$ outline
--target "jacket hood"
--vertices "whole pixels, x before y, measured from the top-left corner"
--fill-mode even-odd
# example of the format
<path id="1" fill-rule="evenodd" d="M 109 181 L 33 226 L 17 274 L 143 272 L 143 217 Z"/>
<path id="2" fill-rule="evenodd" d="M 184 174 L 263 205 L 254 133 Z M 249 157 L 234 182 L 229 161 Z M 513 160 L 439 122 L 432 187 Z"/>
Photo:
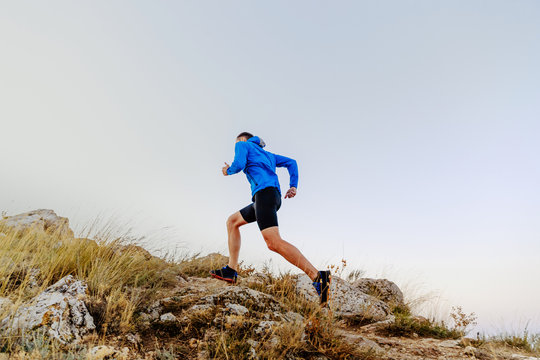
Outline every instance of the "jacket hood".
<path id="1" fill-rule="evenodd" d="M 254 136 L 247 140 L 248 142 L 252 142 L 258 145 L 262 148 L 264 148 L 266 145 L 264 141 L 260 138 L 258 136 Z"/>

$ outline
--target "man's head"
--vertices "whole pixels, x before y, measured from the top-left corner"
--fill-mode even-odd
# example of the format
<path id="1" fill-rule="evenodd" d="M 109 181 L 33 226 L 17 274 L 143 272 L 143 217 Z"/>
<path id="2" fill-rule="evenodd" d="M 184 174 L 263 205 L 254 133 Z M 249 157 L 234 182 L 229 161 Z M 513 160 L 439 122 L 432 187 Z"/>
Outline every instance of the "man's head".
<path id="1" fill-rule="evenodd" d="M 254 136 L 251 133 L 247 132 L 243 132 L 239 134 L 236 139 L 236 142 L 242 141 L 246 141 Z"/>

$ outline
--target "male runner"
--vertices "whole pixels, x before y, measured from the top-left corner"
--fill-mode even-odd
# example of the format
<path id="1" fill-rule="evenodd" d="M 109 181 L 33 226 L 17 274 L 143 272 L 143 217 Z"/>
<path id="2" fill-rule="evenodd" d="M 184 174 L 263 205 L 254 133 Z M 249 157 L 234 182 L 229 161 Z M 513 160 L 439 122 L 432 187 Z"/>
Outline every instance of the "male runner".
<path id="1" fill-rule="evenodd" d="M 281 205 L 281 192 L 278 177 L 275 171 L 276 167 L 286 167 L 290 177 L 290 188 L 285 195 L 285 198 L 292 198 L 296 195 L 298 179 L 298 169 L 296 161 L 290 158 L 268 152 L 264 150 L 265 143 L 258 137 L 247 132 L 243 132 L 236 137 L 234 161 L 230 167 L 226 162 L 222 170 L 224 176 L 232 175 L 241 171 L 245 173 L 251 187 L 253 203 L 234 213 L 227 220 L 229 256 L 229 264 L 220 269 L 209 271 L 212 277 L 232 283 L 236 283 L 237 277 L 238 260 L 241 243 L 239 228 L 244 225 L 256 221 L 269 249 L 280 254 L 288 261 L 302 270 L 310 277 L 323 305 L 328 301 L 328 293 L 330 281 L 330 271 L 318 271 L 302 254 L 295 246 L 282 239 L 279 232 L 277 217 L 277 212 Z"/>

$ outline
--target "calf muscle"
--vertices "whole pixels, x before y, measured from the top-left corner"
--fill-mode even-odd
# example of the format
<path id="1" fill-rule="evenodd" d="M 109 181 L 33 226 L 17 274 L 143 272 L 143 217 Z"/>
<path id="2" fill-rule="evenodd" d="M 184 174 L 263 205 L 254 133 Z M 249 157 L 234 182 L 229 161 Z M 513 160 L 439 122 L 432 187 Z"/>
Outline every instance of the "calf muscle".
<path id="1" fill-rule="evenodd" d="M 289 262 L 302 270 L 313 280 L 315 279 L 318 273 L 316 269 L 295 246 L 284 240 L 280 236 L 278 226 L 263 229 L 261 232 L 270 250 L 278 253 L 282 256 Z"/>

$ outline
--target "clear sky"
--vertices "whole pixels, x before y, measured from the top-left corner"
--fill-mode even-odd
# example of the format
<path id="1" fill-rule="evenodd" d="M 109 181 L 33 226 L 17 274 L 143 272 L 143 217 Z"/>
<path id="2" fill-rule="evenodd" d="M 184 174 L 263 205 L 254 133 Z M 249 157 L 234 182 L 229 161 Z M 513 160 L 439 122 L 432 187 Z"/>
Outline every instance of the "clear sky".
<path id="1" fill-rule="evenodd" d="M 226 178 L 220 173 L 224 161 L 232 162 L 236 134 L 249 131 L 264 138 L 270 151 L 297 159 L 300 173 L 297 198 L 284 200 L 278 216 L 283 237 L 300 248 L 318 268 L 347 259 L 349 268 L 365 269 L 370 276 L 385 275 L 402 285 L 414 285 L 441 292 L 449 305 L 462 305 L 467 312 L 476 311 L 484 329 L 530 320 L 540 331 L 540 164 L 540 3 L 536 1 L 387 1 L 181 1 L 3 2 L 0 13 L 0 117 L 1 125 L 0 208 L 10 214 L 47 207 L 70 219 L 77 230 L 99 215 L 131 222 L 136 232 L 155 234 L 150 245 L 156 250 L 183 247 L 184 251 L 226 252 L 226 217 L 251 202 L 248 183 L 242 174 Z M 267 250 L 255 224 L 243 229 L 242 261 L 259 265 L 271 258 L 277 268 L 289 269 L 283 259 Z M 287 171 L 279 171 L 283 191 L 288 187 Z"/>

